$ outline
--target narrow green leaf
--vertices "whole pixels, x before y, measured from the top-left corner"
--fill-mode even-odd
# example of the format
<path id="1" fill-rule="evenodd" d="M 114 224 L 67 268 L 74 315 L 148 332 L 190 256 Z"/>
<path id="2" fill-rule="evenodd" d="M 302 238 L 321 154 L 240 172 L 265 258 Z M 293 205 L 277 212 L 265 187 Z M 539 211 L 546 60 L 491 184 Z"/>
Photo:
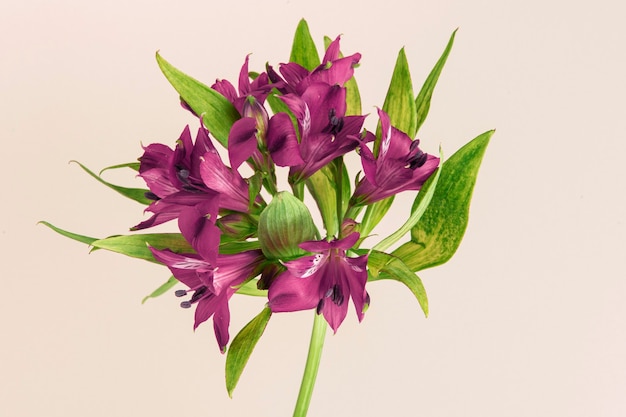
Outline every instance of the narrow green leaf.
<path id="1" fill-rule="evenodd" d="M 373 247 L 373 249 L 381 251 L 385 250 L 395 243 L 407 233 L 416 225 L 427 209 L 430 204 L 437 187 L 438 182 L 441 172 L 438 168 L 423 185 L 422 188 L 418 194 L 418 198 L 412 208 L 410 217 L 407 220 L 400 228 Z M 443 156 L 440 150 L 440 159 L 443 160 Z"/>
<path id="2" fill-rule="evenodd" d="M 431 202 L 421 219 L 411 231 L 411 241 L 396 249 L 393 254 L 403 260 L 412 271 L 417 271 L 447 262 L 453 255 L 460 244 L 468 223 L 471 198 L 480 165 L 490 139 L 495 131 L 491 130 L 480 135 L 461 148 L 442 165 L 439 181 Z M 419 206 L 423 197 L 420 192 L 414 203 L 414 207 Z"/>
<path id="3" fill-rule="evenodd" d="M 337 176 L 334 167 L 335 164 L 328 164 L 319 170 L 306 180 L 306 184 L 307 188 L 315 200 L 323 220 L 324 227 L 328 236 L 336 236 L 340 226 L 337 214 L 337 184 L 335 179 Z M 342 164 L 342 212 L 345 212 L 350 196 L 350 178 L 345 164 Z"/>
<path id="4" fill-rule="evenodd" d="M 428 317 L 428 301 L 425 289 L 421 280 L 402 260 L 392 255 L 383 252 L 375 251 L 371 251 L 368 257 L 368 268 L 370 272 L 368 276 L 368 281 L 375 281 L 385 279 L 392 279 L 401 282 L 407 286 L 415 296 L 426 317 Z"/>
<path id="5" fill-rule="evenodd" d="M 309 30 L 307 22 L 303 19 L 301 19 L 297 27 L 294 37 L 290 58 L 290 62 L 295 62 L 307 69 L 312 70 L 321 64 L 320 59 L 316 47 Z"/>
<path id="6" fill-rule="evenodd" d="M 95 248 L 103 249 L 122 254 L 135 258 L 142 259 L 153 262 L 156 262 L 153 257 L 152 253 L 147 245 L 149 245 L 159 250 L 168 249 L 178 253 L 194 253 L 193 249 L 180 233 L 158 233 L 154 234 L 142 234 L 113 236 L 98 240 L 91 243 Z"/>
<path id="7" fill-rule="evenodd" d="M 263 334 L 271 316 L 271 310 L 267 306 L 239 332 L 232 342 L 227 353 L 225 368 L 226 386 L 229 395 L 232 399 L 232 394 L 249 359 L 255 346 L 260 338 Z"/>
<path id="8" fill-rule="evenodd" d="M 55 226 L 48 222 L 44 221 L 39 221 L 38 224 L 42 224 L 48 227 L 58 233 L 64 236 L 88 245 L 92 245 L 99 238 L 95 238 L 77 234 L 61 229 Z"/>
<path id="9" fill-rule="evenodd" d="M 256 250 L 262 248 L 258 240 L 254 240 L 252 241 L 242 241 L 238 242 L 236 241 L 232 242 L 228 242 L 220 244 L 219 249 L 219 254 L 233 254 L 240 253 L 246 251 L 252 250 Z"/>
<path id="10" fill-rule="evenodd" d="M 118 186 L 110 183 L 104 180 L 99 176 L 90 170 L 85 166 L 79 162 L 73 160 L 69 162 L 77 163 L 82 169 L 95 179 L 101 183 L 117 192 L 122 195 L 141 204 L 148 205 L 153 201 L 145 197 L 145 193 L 149 191 L 146 189 L 134 188 L 130 188 Z"/>
<path id="11" fill-rule="evenodd" d="M 382 109 L 389 115 L 390 119 L 391 125 L 404 132 L 410 137 L 414 138 L 417 128 L 417 116 L 412 83 L 407 59 L 405 54 L 404 47 L 399 52 L 385 100 Z M 376 151 L 381 138 L 380 125 L 379 121 L 377 129 L 377 134 Z"/>
<path id="12" fill-rule="evenodd" d="M 394 199 L 394 195 L 385 199 L 376 202 L 368 206 L 359 227 L 359 231 L 361 235 L 361 240 L 365 239 L 384 217 L 390 208 Z"/>
<path id="13" fill-rule="evenodd" d="M 229 131 L 235 121 L 239 119 L 240 115 L 231 102 L 219 93 L 208 86 L 185 74 L 173 66 L 163 58 L 157 51 L 156 58 L 159 66 L 161 70 L 170 83 L 180 95 L 181 99 L 189 105 L 197 115 L 201 116 L 204 124 L 215 138 L 225 147 L 227 147 Z"/>
<path id="14" fill-rule="evenodd" d="M 445 49 L 442 55 L 437 62 L 427 78 L 415 100 L 416 110 L 416 133 L 424 122 L 429 112 L 431 98 L 436 84 L 450 52 L 452 48 L 457 29 L 453 32 Z"/>
<path id="15" fill-rule="evenodd" d="M 151 293 L 145 297 L 143 298 L 141 303 L 143 304 L 150 298 L 155 298 L 165 293 L 179 282 L 174 276 L 171 276 L 168 280 L 156 289 Z"/>
<path id="16" fill-rule="evenodd" d="M 346 91 L 346 115 L 362 115 L 362 107 L 360 94 L 356 80 L 354 76 L 344 84 Z M 325 36 L 324 40 L 326 50 L 332 41 L 328 36 Z M 343 55 L 340 51 L 340 57 L 343 57 Z"/>
<path id="17" fill-rule="evenodd" d="M 140 166 L 140 162 L 129 162 L 131 163 L 127 163 L 115 165 L 103 168 L 99 173 L 98 175 L 101 176 L 103 172 L 108 171 L 106 170 L 111 170 L 123 168 L 129 168 L 135 171 L 139 171 Z"/>

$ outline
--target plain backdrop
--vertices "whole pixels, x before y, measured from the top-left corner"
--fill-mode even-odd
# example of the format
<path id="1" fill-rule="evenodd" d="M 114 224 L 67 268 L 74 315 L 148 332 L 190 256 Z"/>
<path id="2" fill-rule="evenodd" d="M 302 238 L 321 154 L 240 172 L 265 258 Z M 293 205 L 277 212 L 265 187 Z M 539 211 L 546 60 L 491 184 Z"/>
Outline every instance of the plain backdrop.
<path id="1" fill-rule="evenodd" d="M 467 234 L 456 256 L 446 266 L 420 272 L 430 298 L 430 318 L 424 318 L 414 297 L 399 283 L 388 281 L 369 284 L 372 304 L 360 325 L 352 309 L 336 335 L 327 338 L 310 416 L 626 416 L 626 311 L 624 157 L 626 150 L 624 130 L 626 85 L 624 6 L 619 1 L 388 1 L 384 2 L 336 1 L 108 1 L 3 1 L 0 7 L 0 137 L 2 141 L 0 241 L 0 416 L 288 416 L 292 412 L 304 363 L 312 319 L 311 312 L 274 315 L 230 400 L 224 387 L 224 356 L 219 354 L 210 323 L 192 332 L 192 311 L 180 309 L 171 294 L 141 304 L 141 299 L 169 277 L 166 268 L 101 251 L 90 254 L 86 246 L 59 236 L 37 222 L 44 219 L 66 229 L 98 237 L 124 233 L 143 218 L 141 206 L 100 185 L 68 161 L 75 159 L 94 169 L 137 159 L 144 144 L 160 141 L 172 145 L 187 123 L 195 130 L 198 122 L 179 107 L 177 95 L 159 71 L 153 56 L 157 50 L 175 66 L 210 85 L 217 77 L 235 80 L 247 53 L 253 70 L 287 61 L 295 26 L 304 17 L 321 49 L 323 36 L 342 36 L 342 51 L 364 55 L 356 73 L 370 130 L 376 125 L 375 106 L 381 107 L 398 51 L 404 46 L 417 92 L 456 27 L 457 39 L 434 95 L 430 115 L 419 134 L 426 151 L 435 152 L 440 144 L 448 156 L 480 132 L 497 128 L 478 177 Z M 264 306 L 264 299 L 236 297 L 231 301 L 233 335 Z M 382 230 L 391 232 L 405 216 L 415 194 L 408 193 L 397 200 Z M 111 181 L 139 187 L 131 171 L 104 174 Z M 360 167 L 352 158 L 352 175 Z"/>

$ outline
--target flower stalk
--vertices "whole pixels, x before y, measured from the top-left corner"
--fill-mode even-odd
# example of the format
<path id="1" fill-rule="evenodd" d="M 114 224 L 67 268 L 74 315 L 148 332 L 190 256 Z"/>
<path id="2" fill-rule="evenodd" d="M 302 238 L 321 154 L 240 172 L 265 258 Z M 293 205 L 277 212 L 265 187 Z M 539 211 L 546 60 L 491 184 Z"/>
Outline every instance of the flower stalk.
<path id="1" fill-rule="evenodd" d="M 306 364 L 301 384 L 299 393 L 294 411 L 293 417 L 306 417 L 311 399 L 320 363 L 327 327 L 327 323 L 322 314 L 316 314 L 315 315 L 310 341 Z"/>

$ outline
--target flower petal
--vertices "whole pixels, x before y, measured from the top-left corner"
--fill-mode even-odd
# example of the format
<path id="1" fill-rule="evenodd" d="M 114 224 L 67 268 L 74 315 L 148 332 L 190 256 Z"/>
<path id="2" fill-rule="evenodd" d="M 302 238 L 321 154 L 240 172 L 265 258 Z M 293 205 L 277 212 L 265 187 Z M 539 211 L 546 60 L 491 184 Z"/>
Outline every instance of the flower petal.
<path id="1" fill-rule="evenodd" d="M 279 166 L 296 166 L 304 163 L 299 150 L 299 146 L 295 130 L 292 122 L 289 116 L 285 113 L 278 113 L 269 120 L 268 129 L 266 138 L 268 150 L 270 153 L 275 164 Z"/>
<path id="2" fill-rule="evenodd" d="M 228 150 L 231 167 L 235 170 L 257 150 L 257 144 L 256 133 L 257 129 L 255 119 L 247 116 L 236 121 L 231 128 L 228 138 Z"/>

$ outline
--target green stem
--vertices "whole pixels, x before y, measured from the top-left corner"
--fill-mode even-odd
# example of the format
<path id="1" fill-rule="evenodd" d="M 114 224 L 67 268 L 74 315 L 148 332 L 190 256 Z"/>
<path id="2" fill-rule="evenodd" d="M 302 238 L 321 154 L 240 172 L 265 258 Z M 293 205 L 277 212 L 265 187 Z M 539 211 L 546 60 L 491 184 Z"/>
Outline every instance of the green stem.
<path id="1" fill-rule="evenodd" d="M 327 327 L 327 323 L 323 315 L 316 313 L 314 321 L 306 364 L 296 405 L 294 412 L 293 417 L 306 417 L 312 394 L 318 370 Z"/>
<path id="2" fill-rule="evenodd" d="M 335 165 L 335 172 L 336 176 L 335 180 L 336 188 L 336 201 L 337 221 L 338 235 L 342 234 L 341 233 L 342 227 L 344 214 L 343 209 L 343 158 L 338 156 L 333 162 Z M 338 238 L 342 238 L 344 236 L 337 236 Z"/>

